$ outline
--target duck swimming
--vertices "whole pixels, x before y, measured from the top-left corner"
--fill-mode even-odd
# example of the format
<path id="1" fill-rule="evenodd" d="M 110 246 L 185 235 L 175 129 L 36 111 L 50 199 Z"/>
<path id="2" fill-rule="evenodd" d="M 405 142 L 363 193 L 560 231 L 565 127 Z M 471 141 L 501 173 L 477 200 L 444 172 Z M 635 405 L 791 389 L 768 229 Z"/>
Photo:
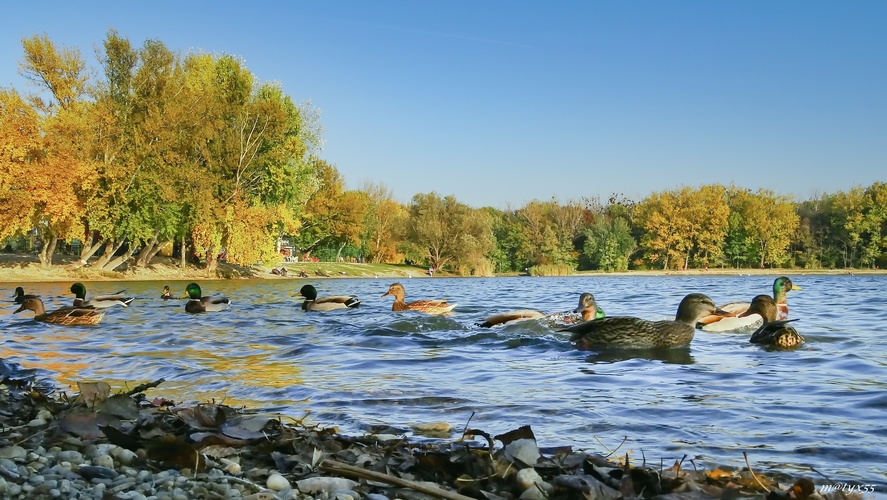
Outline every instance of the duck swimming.
<path id="1" fill-rule="evenodd" d="M 174 298 L 171 294 L 170 287 L 167 285 L 163 287 L 163 291 L 161 296 L 159 297 L 163 300 L 169 300 Z"/>
<path id="2" fill-rule="evenodd" d="M 86 299 L 86 288 L 83 284 L 78 282 L 71 286 L 70 291 L 75 294 L 74 307 L 85 308 L 103 309 L 116 305 L 120 305 L 126 308 L 135 298 L 125 296 L 125 291 L 120 291 L 113 294 L 96 295 L 89 299 Z"/>
<path id="3" fill-rule="evenodd" d="M 502 313 L 487 317 L 483 322 L 477 325 L 481 327 L 492 327 L 520 320 L 535 319 L 541 320 L 555 327 L 560 327 L 605 316 L 604 311 L 597 306 L 594 297 L 591 293 L 585 292 L 580 295 L 578 307 L 571 311 L 547 314 L 536 310 L 518 310 Z"/>
<path id="4" fill-rule="evenodd" d="M 78 308 L 74 307 L 64 308 L 46 313 L 44 305 L 41 299 L 37 297 L 32 297 L 23 301 L 19 308 L 13 314 L 26 310 L 31 310 L 35 312 L 34 320 L 36 321 L 67 326 L 84 325 L 94 325 L 99 323 L 103 317 L 105 313 L 92 308 Z"/>
<path id="5" fill-rule="evenodd" d="M 759 314 L 763 319 L 763 324 L 751 335 L 750 343 L 757 344 L 772 349 L 794 349 L 804 343 L 804 338 L 793 327 L 788 325 L 789 322 L 796 321 L 796 319 L 790 319 L 776 320 L 777 312 L 777 305 L 774 299 L 767 295 L 758 295 L 753 300 L 748 310 L 741 315 Z"/>
<path id="6" fill-rule="evenodd" d="M 20 304 L 24 303 L 25 300 L 32 298 L 39 298 L 39 296 L 31 294 L 25 294 L 23 287 L 19 286 L 15 290 L 13 298 L 15 303 Z"/>
<path id="7" fill-rule="evenodd" d="M 405 302 L 405 288 L 399 283 L 390 284 L 389 290 L 380 297 L 384 297 L 390 295 L 394 296 L 394 302 L 392 306 L 392 311 L 417 311 L 432 315 L 443 314 L 448 314 L 455 308 L 457 304 L 448 304 L 446 300 L 441 299 L 423 300 L 419 300 L 408 303 Z"/>
<path id="8" fill-rule="evenodd" d="M 355 295 L 341 296 L 330 296 L 318 298 L 316 288 L 311 285 L 305 285 L 294 295 L 306 297 L 302 304 L 302 310 L 307 311 L 326 311 L 338 309 L 355 308 L 359 306 L 361 302 Z"/>
<path id="9" fill-rule="evenodd" d="M 752 304 L 748 302 L 734 302 L 719 306 L 722 310 L 727 311 L 731 315 L 723 317 L 712 315 L 701 318 L 698 325 L 702 330 L 717 332 L 735 330 L 754 326 L 763 321 L 759 314 L 741 316 Z M 787 292 L 793 290 L 801 290 L 801 287 L 793 284 L 790 278 L 782 276 L 775 279 L 773 286 L 773 296 L 777 309 L 777 315 L 775 319 L 785 319 L 788 315 L 788 308 L 786 300 Z"/>
<path id="10" fill-rule="evenodd" d="M 727 314 L 716 306 L 710 298 L 701 293 L 693 293 L 684 297 L 680 303 L 674 320 L 651 321 L 635 317 L 622 316 L 616 317 L 605 317 L 580 323 L 562 330 L 572 333 L 571 339 L 580 349 L 601 348 L 669 348 L 688 347 L 694 336 L 696 322 L 703 316 L 715 314 Z"/>
<path id="11" fill-rule="evenodd" d="M 215 312 L 225 311 L 229 306 L 230 302 L 227 297 L 218 297 L 202 296 L 202 291 L 199 285 L 195 283 L 189 283 L 186 288 L 186 292 L 181 298 L 188 297 L 189 299 L 185 306 L 185 310 L 190 313 Z"/>

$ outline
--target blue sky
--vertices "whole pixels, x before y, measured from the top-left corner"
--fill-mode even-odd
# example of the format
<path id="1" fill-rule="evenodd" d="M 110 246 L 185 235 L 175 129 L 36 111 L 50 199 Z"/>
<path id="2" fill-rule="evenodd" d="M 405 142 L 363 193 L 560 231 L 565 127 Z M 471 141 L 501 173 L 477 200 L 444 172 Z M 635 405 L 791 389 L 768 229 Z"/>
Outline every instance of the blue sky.
<path id="1" fill-rule="evenodd" d="M 0 17 L 0 86 L 26 88 L 17 72 L 23 37 L 46 33 L 55 43 L 79 48 L 97 71 L 93 54 L 111 27 L 140 47 L 144 39 L 157 39 L 181 54 L 193 50 L 238 55 L 261 81 L 277 80 L 296 102 L 309 101 L 320 110 L 325 142 L 321 156 L 338 167 L 351 189 L 367 181 L 386 184 L 403 203 L 417 193 L 451 194 L 471 206 L 519 207 L 534 199 L 566 201 L 618 193 L 638 201 L 651 192 L 718 182 L 756 189 L 762 187 L 802 199 L 887 179 L 887 3 L 882 0 L 830 1 L 606 1 L 554 2 L 498 1 L 321 1 L 265 2 L 6 2 Z"/>

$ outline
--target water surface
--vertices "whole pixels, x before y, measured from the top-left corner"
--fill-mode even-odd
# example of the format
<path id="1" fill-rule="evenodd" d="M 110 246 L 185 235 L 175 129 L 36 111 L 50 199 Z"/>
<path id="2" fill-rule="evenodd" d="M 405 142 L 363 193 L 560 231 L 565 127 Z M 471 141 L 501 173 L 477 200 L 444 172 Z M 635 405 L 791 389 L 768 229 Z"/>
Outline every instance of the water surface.
<path id="1" fill-rule="evenodd" d="M 444 421 L 461 431 L 471 417 L 471 425 L 495 435 L 529 423 L 542 446 L 571 445 L 600 453 L 628 438 L 619 452 L 631 451 L 636 460 L 669 463 L 686 455 L 700 467 L 744 466 L 743 451 L 756 469 L 778 470 L 819 479 L 810 466 L 836 480 L 887 484 L 887 316 L 886 277 L 790 275 L 804 290 L 789 292 L 790 313 L 808 344 L 792 352 L 769 352 L 747 343 L 749 332 L 731 334 L 698 332 L 690 349 L 663 352 L 605 353 L 575 350 L 565 335 L 530 321 L 487 330 L 473 326 L 487 315 L 512 309 L 536 308 L 550 313 L 574 308 L 580 292 L 591 291 L 608 315 L 632 315 L 652 319 L 673 318 L 679 300 L 689 292 L 705 292 L 719 304 L 771 292 L 774 276 L 509 278 L 403 280 L 409 300 L 441 297 L 460 304 L 451 317 L 392 312 L 387 279 L 209 281 L 202 283 L 205 295 L 222 294 L 232 298 L 232 307 L 227 312 L 198 315 L 185 314 L 183 301 L 159 301 L 163 284 L 182 294 L 186 282 L 87 282 L 89 295 L 125 288 L 138 298 L 130 308 L 113 308 L 98 327 L 63 327 L 33 322 L 30 311 L 13 316 L 11 302 L 0 311 L 0 356 L 40 370 L 68 391 L 78 381 L 104 380 L 119 388 L 165 377 L 166 382 L 149 393 L 186 401 L 213 400 L 276 412 L 354 433 L 392 426 L 391 432 L 413 435 L 410 425 Z M 364 301 L 359 309 L 321 313 L 302 313 L 292 295 L 304 283 L 313 283 L 322 295 L 355 293 Z M 25 284 L 27 292 L 41 294 L 49 310 L 71 304 L 70 283 Z M 17 282 L 0 285 L 9 298 Z"/>

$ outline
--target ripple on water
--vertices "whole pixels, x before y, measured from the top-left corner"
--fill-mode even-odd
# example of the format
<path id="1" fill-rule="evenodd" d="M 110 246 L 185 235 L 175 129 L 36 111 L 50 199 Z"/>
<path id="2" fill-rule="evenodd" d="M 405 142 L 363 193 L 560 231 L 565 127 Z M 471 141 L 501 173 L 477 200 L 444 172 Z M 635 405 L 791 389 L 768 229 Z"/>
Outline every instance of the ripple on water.
<path id="1" fill-rule="evenodd" d="M 690 349 L 659 352 L 577 351 L 570 345 L 568 335 L 532 320 L 484 330 L 475 324 L 490 314 L 525 308 L 549 312 L 572 310 L 581 292 L 590 291 L 609 316 L 630 315 L 653 319 L 673 318 L 680 299 L 689 292 L 704 292 L 716 302 L 746 301 L 758 293 L 769 293 L 775 276 L 597 277 L 560 278 L 426 279 L 406 282 L 408 299 L 443 297 L 460 304 L 451 316 L 391 312 L 391 300 L 380 299 L 390 282 L 370 279 L 336 279 L 314 283 L 322 294 L 356 293 L 363 300 L 360 309 L 306 314 L 290 295 L 308 280 L 215 281 L 204 287 L 206 293 L 230 296 L 233 305 L 226 312 L 198 315 L 184 313 L 184 301 L 157 300 L 164 283 L 86 284 L 93 294 L 126 288 L 137 297 L 131 308 L 110 310 L 101 326 L 93 328 L 61 328 L 0 312 L 1 356 L 53 377 L 64 387 L 80 380 L 105 379 L 131 385 L 164 377 L 167 381 L 154 393 L 179 400 L 214 400 L 301 417 L 351 433 L 388 425 L 408 435 L 412 424 L 445 421 L 458 430 L 468 423 L 495 435 L 529 423 L 543 446 L 567 444 L 604 452 L 627 440 L 624 449 L 643 450 L 647 459 L 694 457 L 700 467 L 722 465 L 744 466 L 743 451 L 756 468 L 794 469 L 807 476 L 811 466 L 835 479 L 883 483 L 887 430 L 883 425 L 887 399 L 887 351 L 885 277 L 791 277 L 803 289 L 789 294 L 790 315 L 809 343 L 794 352 L 767 352 L 748 342 L 750 331 L 719 334 L 698 332 Z M 36 284 L 28 286 L 54 304 L 70 303 L 67 285 Z M 186 283 L 170 283 L 180 293 Z"/>

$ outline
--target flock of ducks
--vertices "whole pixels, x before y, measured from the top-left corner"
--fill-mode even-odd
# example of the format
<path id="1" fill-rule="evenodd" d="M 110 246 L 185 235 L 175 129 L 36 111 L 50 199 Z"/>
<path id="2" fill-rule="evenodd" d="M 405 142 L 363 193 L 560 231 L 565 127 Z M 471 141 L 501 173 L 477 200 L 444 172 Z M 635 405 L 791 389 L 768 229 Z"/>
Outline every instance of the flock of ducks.
<path id="1" fill-rule="evenodd" d="M 571 333 L 571 342 L 581 349 L 615 348 L 620 349 L 648 349 L 688 347 L 698 327 L 709 332 L 745 329 L 761 322 L 749 342 L 773 349 L 792 349 L 801 345 L 805 340 L 789 323 L 796 320 L 787 318 L 786 292 L 799 288 L 785 276 L 775 279 L 772 295 L 757 295 L 750 303 L 734 302 L 718 306 L 705 294 L 691 293 L 680 302 L 674 320 L 653 321 L 631 316 L 607 316 L 597 304 L 592 293 L 581 293 L 577 309 L 563 313 L 548 313 L 525 309 L 492 315 L 477 325 L 481 327 L 493 327 L 517 321 L 538 320 L 559 331 Z M 39 296 L 24 293 L 23 287 L 16 288 L 13 299 L 20 306 L 14 313 L 29 310 L 34 312 L 36 321 L 65 325 L 94 325 L 99 323 L 108 307 L 117 306 L 128 307 L 135 298 L 127 296 L 125 291 L 86 298 L 86 287 L 81 283 L 74 283 L 69 290 L 75 295 L 73 306 L 47 312 Z M 401 283 L 393 283 L 381 297 L 393 296 L 392 311 L 416 311 L 432 315 L 449 314 L 457 306 L 442 299 L 405 301 L 406 293 Z M 319 297 L 315 286 L 305 284 L 294 296 L 305 297 L 300 308 L 305 311 L 328 311 L 358 307 L 362 302 L 354 295 Z M 189 283 L 181 298 L 189 298 L 184 309 L 190 313 L 218 312 L 227 309 L 231 303 L 227 297 L 204 296 L 198 283 Z M 175 298 L 166 285 L 160 298 L 166 300 Z"/>

